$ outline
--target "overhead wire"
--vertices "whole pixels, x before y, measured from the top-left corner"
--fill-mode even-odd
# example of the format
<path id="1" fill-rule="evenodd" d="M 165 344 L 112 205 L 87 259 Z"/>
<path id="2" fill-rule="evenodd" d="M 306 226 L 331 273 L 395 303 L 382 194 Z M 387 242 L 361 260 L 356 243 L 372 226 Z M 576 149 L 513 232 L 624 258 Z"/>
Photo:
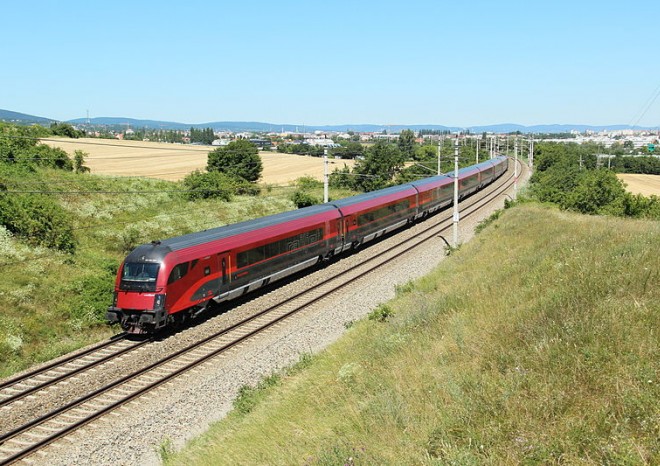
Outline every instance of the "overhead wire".
<path id="1" fill-rule="evenodd" d="M 629 125 L 632 128 L 636 126 L 646 114 L 656 100 L 660 95 L 660 83 L 651 95 L 647 101 L 642 107 L 636 119 L 634 116 Z"/>

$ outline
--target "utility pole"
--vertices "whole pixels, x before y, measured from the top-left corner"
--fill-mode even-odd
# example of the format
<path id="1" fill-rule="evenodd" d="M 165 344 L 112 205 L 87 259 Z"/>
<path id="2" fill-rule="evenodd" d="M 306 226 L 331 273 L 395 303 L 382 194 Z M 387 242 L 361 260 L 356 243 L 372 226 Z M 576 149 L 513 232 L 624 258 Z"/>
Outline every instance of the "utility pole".
<path id="1" fill-rule="evenodd" d="M 324 150 L 324 158 L 323 156 L 324 162 L 324 203 L 327 203 L 329 200 L 329 185 L 328 162 L 328 150 L 326 147 Z"/>
<path id="2" fill-rule="evenodd" d="M 518 169 L 518 140 L 516 136 L 514 147 L 514 192 L 513 199 L 517 201 L 517 191 Z"/>
<path id="3" fill-rule="evenodd" d="M 476 164 L 480 163 L 479 162 L 479 153 L 480 139 L 477 135 L 476 142 L 477 142 L 476 147 Z"/>
<path id="4" fill-rule="evenodd" d="M 458 247 L 458 226 L 459 220 L 458 197 L 459 188 L 458 183 L 459 176 L 458 161 L 459 150 L 458 141 L 458 134 L 455 141 L 454 150 L 454 193 L 453 226 L 453 241 L 454 247 Z"/>
<path id="5" fill-rule="evenodd" d="M 442 136 L 441 136 L 438 143 L 438 152 L 437 171 L 437 175 L 441 175 L 441 162 L 442 142 Z"/>

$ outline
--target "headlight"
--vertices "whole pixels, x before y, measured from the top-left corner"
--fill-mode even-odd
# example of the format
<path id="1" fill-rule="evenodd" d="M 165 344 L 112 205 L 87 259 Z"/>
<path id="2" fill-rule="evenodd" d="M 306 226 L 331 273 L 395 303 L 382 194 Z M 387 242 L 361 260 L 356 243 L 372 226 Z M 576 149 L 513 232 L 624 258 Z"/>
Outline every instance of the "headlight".
<path id="1" fill-rule="evenodd" d="M 164 307 L 166 294 L 156 294 L 154 300 L 154 305 L 153 309 L 156 310 L 162 310 Z"/>

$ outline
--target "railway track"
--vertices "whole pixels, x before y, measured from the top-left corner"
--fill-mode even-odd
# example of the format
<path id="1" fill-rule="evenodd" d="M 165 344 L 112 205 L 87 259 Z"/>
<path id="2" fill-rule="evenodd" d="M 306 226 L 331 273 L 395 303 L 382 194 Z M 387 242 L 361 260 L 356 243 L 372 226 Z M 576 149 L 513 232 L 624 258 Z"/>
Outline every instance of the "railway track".
<path id="1" fill-rule="evenodd" d="M 53 386 L 83 372 L 109 362 L 126 353 L 134 350 L 148 343 L 148 339 L 133 343 L 126 339 L 126 334 L 121 334 L 116 337 L 105 341 L 82 352 L 73 354 L 31 371 L 14 378 L 8 379 L 0 384 L 0 409 L 28 396 L 36 394 L 40 391 Z"/>
<path id="2" fill-rule="evenodd" d="M 309 308 L 315 303 L 358 281 L 375 270 L 395 260 L 407 252 L 433 239 L 452 226 L 452 218 L 446 211 L 432 217 L 433 223 L 395 246 L 368 258 L 360 264 L 341 274 L 334 276 L 207 337 L 175 352 L 154 363 L 133 372 L 10 431 L 0 433 L 0 465 L 11 464 L 29 456 L 50 444 L 116 409 L 169 382 L 184 373 L 238 346 L 252 337 L 278 325 L 282 321 Z M 483 197 L 471 197 L 465 200 L 461 206 L 463 219 L 473 215 L 484 205 L 501 196 L 514 182 L 510 169 L 497 187 L 495 183 L 487 188 Z M 10 381 L 3 384 L 5 388 L 10 386 Z M 119 351 L 129 352 L 133 347 Z M 102 350 L 101 346 L 90 350 Z M 82 368 L 73 371 L 83 372 Z M 96 365 L 103 363 L 89 362 Z"/>

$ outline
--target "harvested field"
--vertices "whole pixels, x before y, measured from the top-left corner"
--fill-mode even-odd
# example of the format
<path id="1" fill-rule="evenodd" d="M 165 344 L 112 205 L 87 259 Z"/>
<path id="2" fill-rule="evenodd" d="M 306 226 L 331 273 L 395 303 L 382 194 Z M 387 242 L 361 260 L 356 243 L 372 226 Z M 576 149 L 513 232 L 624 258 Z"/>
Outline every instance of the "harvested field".
<path id="1" fill-rule="evenodd" d="M 88 138 L 73 139 L 63 138 L 46 140 L 42 142 L 55 147 L 60 147 L 72 156 L 75 150 L 81 150 L 87 153 L 86 164 L 93 174 L 120 176 L 135 176 L 177 181 L 196 169 L 205 169 L 208 153 L 215 148 L 207 146 L 185 145 L 136 141 L 124 141 Z M 267 152 L 261 152 L 264 169 L 261 182 L 272 184 L 285 184 L 303 176 L 311 176 L 322 181 L 323 175 L 323 159 L 319 158 Z M 353 167 L 354 160 L 331 160 L 330 171 L 337 167 L 342 167 L 344 162 Z"/>
<path id="2" fill-rule="evenodd" d="M 645 196 L 655 195 L 660 196 L 660 175 L 632 174 L 619 174 L 618 177 L 626 183 L 628 191 L 634 194 L 641 194 Z"/>

